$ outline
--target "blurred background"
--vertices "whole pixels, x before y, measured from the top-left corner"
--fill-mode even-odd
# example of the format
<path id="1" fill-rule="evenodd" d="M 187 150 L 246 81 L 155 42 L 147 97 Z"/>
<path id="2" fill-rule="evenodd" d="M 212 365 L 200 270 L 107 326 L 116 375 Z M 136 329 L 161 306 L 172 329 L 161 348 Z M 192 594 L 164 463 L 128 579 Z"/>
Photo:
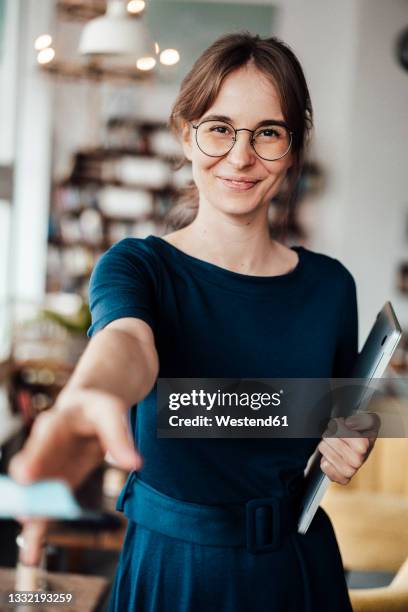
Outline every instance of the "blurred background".
<path id="1" fill-rule="evenodd" d="M 101 253 L 123 237 L 165 233 L 164 216 L 192 176 L 188 164 L 175 171 L 182 150 L 165 125 L 181 80 L 200 53 L 221 34 L 244 29 L 262 36 L 277 35 L 291 46 L 304 66 L 315 112 L 315 133 L 300 184 L 297 208 L 290 220 L 289 241 L 338 258 L 351 270 L 357 283 L 360 324 L 360 347 L 384 301 L 391 300 L 405 330 L 408 326 L 408 0 L 308 0 L 219 1 L 213 0 L 0 0 L 0 421 L 1 471 L 6 471 L 10 457 L 22 443 L 36 415 L 51 406 L 85 346 L 89 316 L 87 290 L 90 273 Z M 340 542 L 350 576 L 376 585 L 389 584 L 408 553 L 407 521 L 408 517 L 407 440 L 398 449 L 394 444 L 378 451 L 367 481 L 347 493 L 347 513 L 362 505 L 361 493 L 367 493 L 365 504 L 372 509 L 373 492 L 380 494 L 382 504 L 369 532 L 364 518 L 358 532 L 338 519 L 338 530 L 345 534 Z M 124 521 L 113 512 L 114 500 L 126 476 L 107 464 L 85 489 L 89 503 L 101 512 L 100 524 L 59 527 L 50 541 L 54 570 L 77 574 L 101 574 L 109 583 L 123 534 Z M 390 556 L 381 563 L 367 542 L 384 522 L 391 531 L 384 534 Z M 14 566 L 16 525 L 3 521 L 0 526 L 11 545 L 0 554 L 0 566 Z M 392 372 L 405 377 L 408 369 L 408 342 L 405 334 L 393 359 Z M 401 466 L 399 481 L 391 485 L 387 469 L 394 470 L 394 458 Z M 271 201 L 271 222 L 280 203 Z M 331 506 L 334 521 L 339 502 Z"/>

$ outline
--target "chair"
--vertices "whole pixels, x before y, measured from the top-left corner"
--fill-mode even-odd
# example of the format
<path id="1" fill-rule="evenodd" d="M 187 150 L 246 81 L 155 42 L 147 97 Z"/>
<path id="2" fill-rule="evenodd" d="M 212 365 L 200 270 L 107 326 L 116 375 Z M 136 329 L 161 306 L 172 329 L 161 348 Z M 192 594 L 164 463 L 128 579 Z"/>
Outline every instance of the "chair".
<path id="1" fill-rule="evenodd" d="M 379 438 L 367 461 L 346 486 L 332 483 L 321 505 L 330 516 L 336 533 L 344 565 L 347 570 L 397 572 L 408 555 L 408 438 Z M 406 403 L 403 409 L 407 410 Z"/>
<path id="2" fill-rule="evenodd" d="M 407 612 L 408 608 L 408 556 L 391 583 L 388 587 L 361 589 L 350 589 L 349 593 L 352 602 L 353 612 Z"/>

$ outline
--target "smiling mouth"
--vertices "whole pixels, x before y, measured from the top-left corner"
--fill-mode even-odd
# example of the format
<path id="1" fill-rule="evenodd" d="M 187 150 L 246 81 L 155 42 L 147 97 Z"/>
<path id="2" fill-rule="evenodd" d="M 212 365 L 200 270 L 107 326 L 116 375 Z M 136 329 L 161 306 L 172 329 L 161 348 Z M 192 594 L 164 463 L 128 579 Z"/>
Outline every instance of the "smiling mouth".
<path id="1" fill-rule="evenodd" d="M 225 186 L 236 191 L 245 191 L 250 189 L 256 185 L 260 181 L 256 180 L 255 181 L 243 179 L 233 179 L 221 177 L 217 177 Z"/>

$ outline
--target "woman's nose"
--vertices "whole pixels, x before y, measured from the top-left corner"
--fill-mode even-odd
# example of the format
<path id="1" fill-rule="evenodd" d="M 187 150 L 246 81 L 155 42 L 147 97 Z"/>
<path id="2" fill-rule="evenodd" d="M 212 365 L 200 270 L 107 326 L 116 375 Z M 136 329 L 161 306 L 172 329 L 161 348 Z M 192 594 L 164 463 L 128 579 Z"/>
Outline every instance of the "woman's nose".
<path id="1" fill-rule="evenodd" d="M 227 158 L 232 165 L 237 168 L 241 168 L 253 164 L 256 159 L 256 155 L 251 143 L 252 134 L 245 131 L 244 132 L 236 135 L 236 140 L 232 148 L 229 152 Z"/>

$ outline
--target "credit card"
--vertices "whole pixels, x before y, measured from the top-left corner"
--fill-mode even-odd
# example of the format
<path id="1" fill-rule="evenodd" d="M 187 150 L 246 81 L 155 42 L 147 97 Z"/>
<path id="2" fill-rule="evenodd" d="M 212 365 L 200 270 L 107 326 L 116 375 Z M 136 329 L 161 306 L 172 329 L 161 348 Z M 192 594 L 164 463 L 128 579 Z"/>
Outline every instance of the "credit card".
<path id="1" fill-rule="evenodd" d="M 75 499 L 68 485 L 63 480 L 44 480 L 25 485 L 17 483 L 8 476 L 4 475 L 0 475 L 0 519 L 14 519 L 17 517 L 38 517 L 60 519 L 76 519 L 81 517 L 85 514 Z"/>

